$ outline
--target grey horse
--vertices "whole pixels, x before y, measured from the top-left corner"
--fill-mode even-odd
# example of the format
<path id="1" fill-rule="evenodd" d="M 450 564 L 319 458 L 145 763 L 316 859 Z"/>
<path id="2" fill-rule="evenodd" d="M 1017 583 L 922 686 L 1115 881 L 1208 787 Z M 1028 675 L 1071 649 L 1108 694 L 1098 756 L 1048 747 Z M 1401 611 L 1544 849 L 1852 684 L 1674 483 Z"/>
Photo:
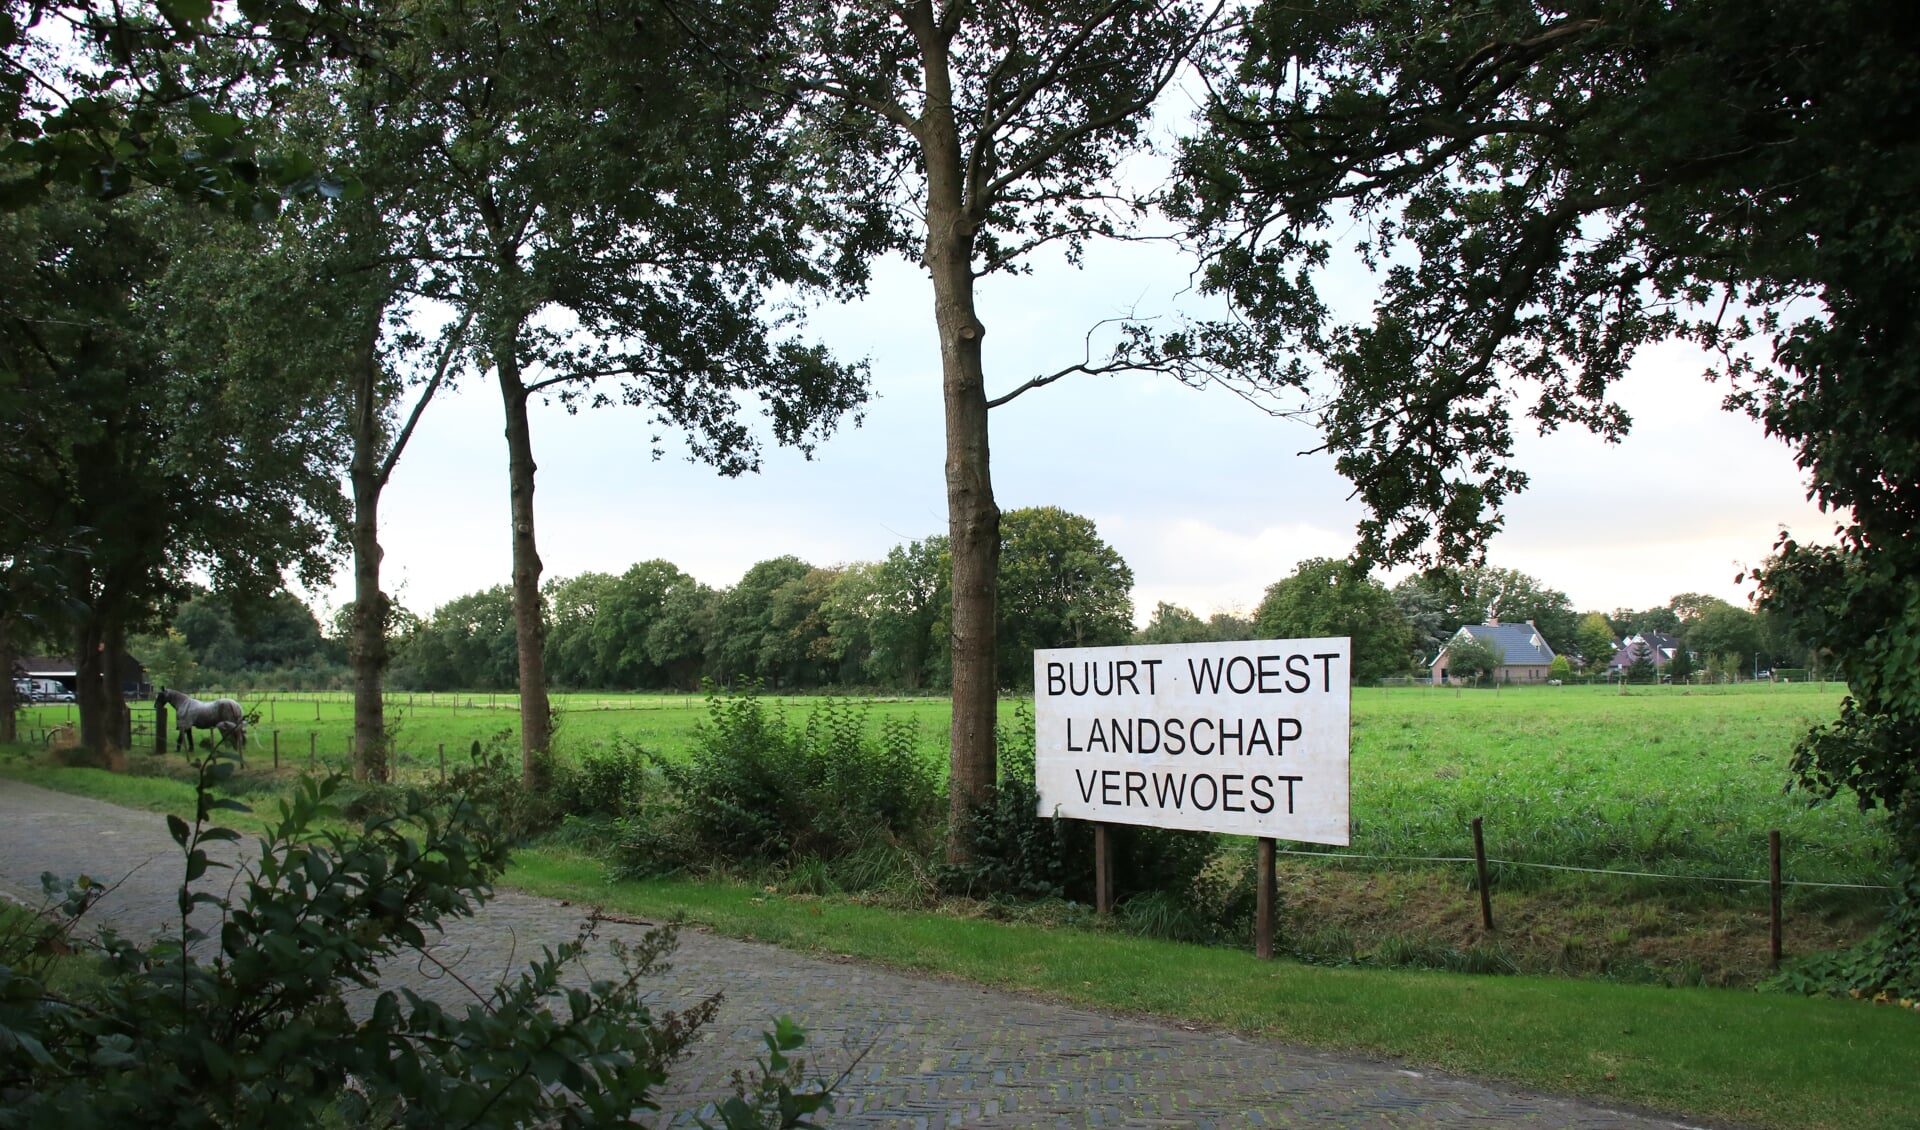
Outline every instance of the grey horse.
<path id="1" fill-rule="evenodd" d="M 216 731 L 222 740 L 234 740 L 238 748 L 244 751 L 246 739 L 245 720 L 241 704 L 232 698 L 220 698 L 207 703 L 179 691 L 160 687 L 154 705 L 169 704 L 175 713 L 177 734 L 176 751 L 191 747 L 193 729 L 206 729 Z"/>

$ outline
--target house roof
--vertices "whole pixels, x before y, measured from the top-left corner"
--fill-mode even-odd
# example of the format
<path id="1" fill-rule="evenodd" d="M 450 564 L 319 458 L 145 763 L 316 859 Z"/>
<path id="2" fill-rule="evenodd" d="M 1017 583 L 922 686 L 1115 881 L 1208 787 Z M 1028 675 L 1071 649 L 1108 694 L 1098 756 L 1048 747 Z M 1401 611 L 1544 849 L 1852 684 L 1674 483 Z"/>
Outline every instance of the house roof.
<path id="1" fill-rule="evenodd" d="M 1493 645 L 1502 656 L 1504 666 L 1545 666 L 1551 664 L 1555 654 L 1544 638 L 1531 623 L 1506 624 L 1463 625 L 1455 635 L 1465 634 L 1473 639 Z M 1436 655 L 1435 664 L 1439 661 L 1440 655 Z M 1445 655 L 1444 646 L 1440 654 Z"/>
<path id="2" fill-rule="evenodd" d="M 44 656 L 21 656 L 14 659 L 14 671 L 17 676 L 42 678 L 71 677 L 77 675 L 77 666 L 70 660 L 61 658 Z"/>
<path id="3" fill-rule="evenodd" d="M 1649 649 L 1649 657 L 1658 667 L 1671 663 L 1682 644 L 1676 637 L 1656 631 L 1651 631 L 1624 639 L 1608 666 L 1616 670 L 1626 670 L 1634 661 L 1633 651 L 1636 645 L 1644 641 Z"/>

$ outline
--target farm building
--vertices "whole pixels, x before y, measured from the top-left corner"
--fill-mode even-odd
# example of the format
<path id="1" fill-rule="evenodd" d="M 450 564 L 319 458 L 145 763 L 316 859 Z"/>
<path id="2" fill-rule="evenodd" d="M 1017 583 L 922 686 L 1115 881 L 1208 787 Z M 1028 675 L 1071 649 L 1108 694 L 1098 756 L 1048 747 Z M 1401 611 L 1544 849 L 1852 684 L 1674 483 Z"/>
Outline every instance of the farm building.
<path id="1" fill-rule="evenodd" d="M 38 686 L 57 686 L 70 694 L 78 692 L 78 670 L 75 662 L 68 659 L 45 656 L 15 657 L 12 666 L 12 676 L 16 681 L 27 680 Z M 130 700 L 151 694 L 144 667 L 130 656 L 124 656 L 122 662 L 123 679 L 122 696 Z"/>
<path id="2" fill-rule="evenodd" d="M 1517 624 L 1502 624 L 1496 617 L 1481 625 L 1463 625 L 1452 639 L 1469 638 L 1491 645 L 1503 660 L 1493 676 L 1496 681 L 1510 683 L 1546 683 L 1555 653 L 1530 620 Z M 1448 646 L 1443 646 L 1430 664 L 1435 684 L 1447 683 L 1449 663 Z"/>

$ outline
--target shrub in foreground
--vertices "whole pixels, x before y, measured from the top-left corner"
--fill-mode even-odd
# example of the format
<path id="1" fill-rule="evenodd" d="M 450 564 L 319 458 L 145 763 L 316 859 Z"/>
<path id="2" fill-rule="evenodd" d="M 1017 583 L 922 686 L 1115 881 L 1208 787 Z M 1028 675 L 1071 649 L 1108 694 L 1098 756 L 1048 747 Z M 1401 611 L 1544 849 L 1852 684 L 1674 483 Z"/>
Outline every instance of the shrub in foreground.
<path id="1" fill-rule="evenodd" d="M 286 1129 L 307 1126 L 499 1127 L 612 1125 L 650 1108 L 669 1066 L 714 1012 L 717 997 L 678 1013 L 654 1013 L 640 997 L 640 982 L 674 946 L 672 930 L 652 931 L 631 948 L 614 945 L 622 975 L 581 988 L 562 983 L 583 953 L 593 924 L 507 982 L 477 986 L 465 1008 L 447 1007 L 402 988 L 347 1007 L 349 991 L 377 988 L 381 964 L 404 953 L 431 964 L 427 933 L 480 907 L 507 861 L 507 842 L 469 795 L 436 804 L 415 793 L 351 834 L 315 830 L 340 782 L 303 780 L 235 882 L 201 882 L 225 864 L 211 858 L 208 845 L 240 837 L 210 820 L 217 811 L 244 807 L 212 795 L 234 764 L 219 755 L 201 763 L 196 821 L 167 817 L 184 862 L 178 930 L 143 944 L 104 931 L 90 944 L 93 972 L 51 988 L 48 955 L 78 943 L 74 926 L 104 891 L 89 879 L 63 885 L 48 876 L 49 907 L 31 926 L 0 929 L 0 1127 L 72 1130 L 139 1125 Z M 794 1034 L 788 1024 L 780 1031 L 780 1078 L 759 1077 L 742 1088 L 749 1098 L 720 1112 L 729 1126 L 799 1125 L 828 1098 L 792 1085 Z"/>

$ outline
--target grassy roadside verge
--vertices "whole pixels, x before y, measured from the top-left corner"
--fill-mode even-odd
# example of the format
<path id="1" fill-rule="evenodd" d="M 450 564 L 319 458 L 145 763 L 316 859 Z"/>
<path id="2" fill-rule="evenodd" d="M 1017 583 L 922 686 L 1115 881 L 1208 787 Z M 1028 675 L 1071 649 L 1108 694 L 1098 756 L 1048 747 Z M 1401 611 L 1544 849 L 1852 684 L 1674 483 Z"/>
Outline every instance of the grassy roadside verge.
<path id="1" fill-rule="evenodd" d="M 1330 1049 L 1395 1058 L 1410 1064 L 1613 1103 L 1634 1104 L 1711 1124 L 1875 1130 L 1920 1124 L 1920 1077 L 1900 1065 L 1920 1062 L 1920 1012 L 1839 1002 L 1721 990 L 1665 989 L 1553 978 L 1491 977 L 1256 962 L 1246 953 L 1156 942 L 1099 931 L 1028 926 L 939 913 L 876 909 L 847 900 L 781 897 L 745 885 L 675 881 L 608 885 L 597 861 L 555 850 L 524 851 L 507 881 L 524 890 L 650 918 L 680 915 L 717 932 L 978 982 L 1095 1007 L 1151 1014 Z M 192 788 L 181 781 L 15 764 L 3 767 L 7 776 L 132 807 L 191 814 Z"/>
<path id="2" fill-rule="evenodd" d="M 507 882 L 530 892 L 650 918 L 682 917 L 723 934 L 964 979 L 1088 1006 L 1149 1014 L 1329 1049 L 1399 1059 L 1409 1064 L 1596 1100 L 1637 1105 L 1714 1123 L 1857 1130 L 1910 1127 L 1920 1118 L 1920 1076 L 1897 1065 L 1920 1062 L 1920 1013 L 1847 1002 L 1707 989 L 1671 989 L 1533 977 L 1493 977 L 1257 962 L 1248 953 L 1156 942 L 1122 935 L 864 907 L 849 901 L 771 896 L 750 886 L 677 881 L 607 884 L 596 860 L 538 849 L 520 854 Z"/>

